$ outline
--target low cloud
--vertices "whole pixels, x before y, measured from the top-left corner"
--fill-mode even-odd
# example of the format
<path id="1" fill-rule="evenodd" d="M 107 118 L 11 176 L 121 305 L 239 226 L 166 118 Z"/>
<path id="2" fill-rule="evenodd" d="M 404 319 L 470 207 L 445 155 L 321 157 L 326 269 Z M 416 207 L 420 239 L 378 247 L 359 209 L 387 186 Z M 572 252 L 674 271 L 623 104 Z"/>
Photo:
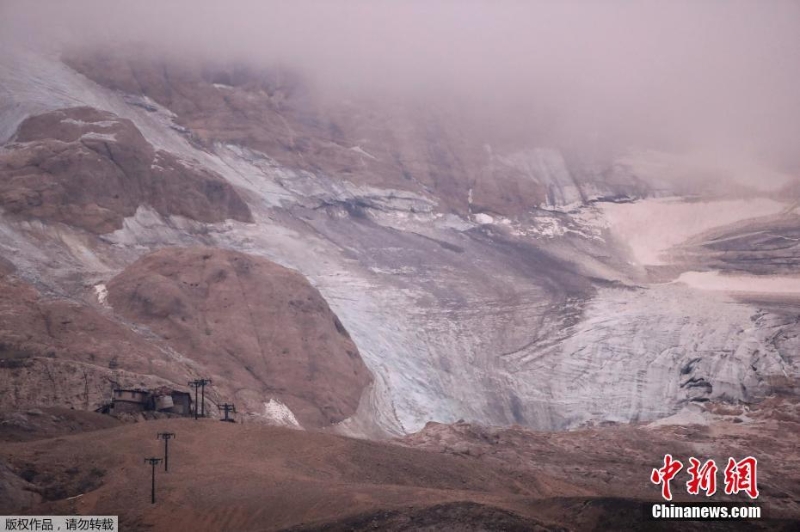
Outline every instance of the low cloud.
<path id="1" fill-rule="evenodd" d="M 257 1 L 203 2 L 182 0 L 166 2 L 5 2 L 0 5 L 0 30 L 6 42 L 52 47 L 141 43 L 176 54 L 269 64 L 281 63 L 300 70 L 332 95 L 369 94 L 444 99 L 487 126 L 511 135 L 533 135 L 543 142 L 620 149 L 631 146 L 700 151 L 724 158 L 726 153 L 767 161 L 782 170 L 799 171 L 800 163 L 800 2 L 789 0 L 758 2 L 752 0 L 555 2 L 489 1 L 403 1 L 265 2 Z"/>

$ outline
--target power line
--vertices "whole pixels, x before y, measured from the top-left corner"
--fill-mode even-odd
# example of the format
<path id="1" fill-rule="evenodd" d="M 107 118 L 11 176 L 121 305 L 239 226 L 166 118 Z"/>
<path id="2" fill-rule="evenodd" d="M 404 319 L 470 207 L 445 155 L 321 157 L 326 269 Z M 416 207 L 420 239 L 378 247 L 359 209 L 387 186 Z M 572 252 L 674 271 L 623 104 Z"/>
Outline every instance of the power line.
<path id="1" fill-rule="evenodd" d="M 224 418 L 220 420 L 235 423 L 235 419 L 229 418 L 229 412 L 236 413 L 235 405 L 233 404 L 224 403 L 224 404 L 218 406 L 218 408 L 224 412 Z"/>
<path id="2" fill-rule="evenodd" d="M 205 401 L 204 394 L 206 385 L 210 385 L 213 381 L 210 379 L 199 379 L 198 381 L 201 387 L 201 396 L 202 394 L 201 403 L 201 416 L 205 418 Z"/>
<path id="3" fill-rule="evenodd" d="M 200 407 L 202 411 L 201 416 L 205 418 L 205 410 L 204 406 L 205 401 L 204 396 L 205 390 L 205 386 L 211 384 L 213 380 L 204 378 L 202 379 L 197 379 L 188 383 L 189 386 L 194 387 L 195 391 L 195 419 L 199 418 L 198 417 L 198 387 L 201 391 L 202 396 L 200 402 Z"/>
<path id="4" fill-rule="evenodd" d="M 157 435 L 157 439 L 163 439 L 165 447 L 164 448 L 164 458 L 165 472 L 169 471 L 168 470 L 168 444 L 169 440 L 176 437 L 176 434 L 171 432 L 158 432 Z"/>
<path id="5" fill-rule="evenodd" d="M 196 380 L 194 381 L 190 381 L 188 382 L 188 386 L 193 387 L 195 390 L 195 403 L 194 407 L 195 419 L 196 421 L 198 417 L 198 389 L 200 385 L 198 381 Z"/>
<path id="6" fill-rule="evenodd" d="M 163 460 L 160 458 L 150 457 L 152 458 L 145 458 L 143 462 L 151 464 L 152 469 L 152 473 L 151 494 L 151 504 L 155 504 L 156 501 L 155 496 L 155 467 Z"/>

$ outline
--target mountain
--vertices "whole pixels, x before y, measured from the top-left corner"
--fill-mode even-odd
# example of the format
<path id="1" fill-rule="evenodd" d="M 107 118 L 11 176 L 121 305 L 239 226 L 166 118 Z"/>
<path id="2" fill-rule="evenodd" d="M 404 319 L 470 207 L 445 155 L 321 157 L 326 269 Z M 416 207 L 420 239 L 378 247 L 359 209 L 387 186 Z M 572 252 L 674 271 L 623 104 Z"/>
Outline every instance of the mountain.
<path id="1" fill-rule="evenodd" d="M 659 487 L 647 481 L 666 453 L 681 460 L 757 456 L 765 520 L 737 523 L 742 529 L 795 530 L 800 514 L 796 440 L 800 417 L 800 280 L 797 263 L 800 226 L 797 177 L 698 154 L 556 142 L 537 124 L 516 131 L 497 126 L 501 119 L 462 101 L 400 93 L 338 93 L 290 68 L 156 52 L 146 47 L 74 49 L 59 54 L 12 46 L 0 53 L 0 512 L 119 515 L 124 529 L 437 530 L 651 529 L 662 523 L 641 520 L 642 505 L 657 499 Z M 111 417 L 97 413 L 118 387 L 189 391 L 187 382 L 210 378 L 204 397 L 211 420 L 174 419 L 162 414 Z M 157 476 L 159 504 L 149 505 L 150 470 L 140 460 L 161 453 L 156 431 L 177 432 L 170 446 L 170 473 Z M 222 403 L 236 403 L 235 424 L 217 422 Z M 685 524 L 691 530 L 716 529 L 706 522 Z M 696 502 L 681 489 L 675 500 Z M 746 501 L 719 493 L 719 501 Z"/>
<path id="2" fill-rule="evenodd" d="M 363 390 L 370 380 L 370 375 L 346 330 L 318 292 L 298 273 L 266 260 L 236 252 L 209 248 L 165 248 L 143 257 L 112 279 L 108 285 L 107 303 L 124 318 L 153 332 L 165 341 L 174 352 L 183 354 L 197 370 L 215 374 L 214 395 L 235 400 L 240 410 L 258 413 L 259 409 L 269 410 L 269 402 L 264 402 L 262 394 L 267 393 L 288 407 L 303 426 L 324 426 L 340 422 L 354 413 Z"/>
<path id="3" fill-rule="evenodd" d="M 647 150 L 624 154 L 592 153 L 552 145 L 533 135 L 509 138 L 448 103 L 386 97 L 332 98 L 292 70 L 164 56 L 111 48 L 104 50 L 74 50 L 61 56 L 21 49 L 4 52 L 0 66 L 0 249 L 4 258 L 1 404 L 18 408 L 71 405 L 91 410 L 107 399 L 113 382 L 184 387 L 187 379 L 205 376 L 213 380 L 212 402 L 236 401 L 248 417 L 307 427 L 331 426 L 346 434 L 377 437 L 414 433 L 431 421 L 523 426 L 558 431 L 605 422 L 648 422 L 697 405 L 754 404 L 776 394 L 796 402 L 798 329 L 795 254 L 798 216 L 791 182 L 761 187 L 725 179 L 688 180 L 706 171 L 694 160 Z M 61 385 L 44 386 L 55 370 Z"/>

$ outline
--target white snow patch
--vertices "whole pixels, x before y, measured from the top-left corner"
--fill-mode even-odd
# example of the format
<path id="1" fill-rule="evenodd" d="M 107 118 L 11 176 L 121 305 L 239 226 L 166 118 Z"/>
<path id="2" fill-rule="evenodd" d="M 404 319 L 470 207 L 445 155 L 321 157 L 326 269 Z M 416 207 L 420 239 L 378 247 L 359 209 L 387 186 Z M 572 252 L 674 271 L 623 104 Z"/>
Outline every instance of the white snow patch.
<path id="1" fill-rule="evenodd" d="M 93 287 L 99 303 L 105 306 L 107 303 L 108 292 L 107 287 L 104 283 L 98 283 Z"/>
<path id="2" fill-rule="evenodd" d="M 87 126 L 108 127 L 112 127 L 118 123 L 115 121 L 107 121 L 87 122 L 70 118 L 62 119 L 62 120 L 59 122 L 81 126 Z"/>
<path id="3" fill-rule="evenodd" d="M 491 216 L 487 214 L 483 213 L 479 213 L 475 215 L 474 214 L 474 218 L 477 223 L 482 224 L 490 224 L 494 223 L 494 218 Z"/>
<path id="4" fill-rule="evenodd" d="M 603 237 L 603 232 L 608 229 L 609 224 L 603 215 L 602 211 L 594 207 L 588 207 L 577 210 L 569 215 L 579 228 L 576 232 L 587 238 L 605 241 Z"/>
<path id="5" fill-rule="evenodd" d="M 374 160 L 378 160 L 376 157 L 369 153 L 359 146 L 355 146 L 350 148 L 350 150 L 372 159 Z"/>
<path id="6" fill-rule="evenodd" d="M 264 412 L 263 416 L 272 422 L 283 426 L 300 427 L 300 425 L 293 413 L 287 406 L 278 400 L 273 398 L 268 402 L 264 403 Z"/>
<path id="7" fill-rule="evenodd" d="M 110 134 L 93 132 L 89 132 L 84 134 L 79 138 L 84 139 L 92 139 L 104 141 L 109 142 L 116 142 L 117 140 L 115 134 Z"/>
<path id="8" fill-rule="evenodd" d="M 233 89 L 233 87 L 229 85 L 218 83 L 213 83 L 212 86 L 218 89 L 229 90 Z"/>
<path id="9" fill-rule="evenodd" d="M 539 216 L 535 219 L 536 226 L 534 227 L 527 228 L 527 230 L 522 230 L 523 234 L 532 235 L 548 238 L 554 238 L 563 235 L 568 231 L 557 217 Z"/>
<path id="10" fill-rule="evenodd" d="M 567 217 L 550 214 L 539 213 L 529 222 L 523 223 L 505 218 L 501 219 L 499 223 L 512 228 L 512 234 L 519 236 L 553 239 L 569 234 L 573 234 L 583 238 L 604 241 L 603 232 L 608 226 L 603 217 L 601 212 L 591 206 L 586 206 L 571 212 Z"/>

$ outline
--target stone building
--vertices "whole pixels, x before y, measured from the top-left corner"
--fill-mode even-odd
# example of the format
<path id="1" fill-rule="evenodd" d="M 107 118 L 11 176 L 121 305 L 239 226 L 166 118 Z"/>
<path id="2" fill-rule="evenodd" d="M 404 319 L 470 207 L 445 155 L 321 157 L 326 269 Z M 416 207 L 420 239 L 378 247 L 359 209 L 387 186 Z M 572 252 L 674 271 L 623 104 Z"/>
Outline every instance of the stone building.
<path id="1" fill-rule="evenodd" d="M 112 401 L 97 409 L 98 412 L 114 415 L 126 413 L 133 414 L 150 411 L 155 411 L 175 414 L 188 417 L 192 415 L 192 399 L 190 393 L 165 387 L 150 390 L 140 389 L 129 389 L 119 388 L 112 390 Z"/>

